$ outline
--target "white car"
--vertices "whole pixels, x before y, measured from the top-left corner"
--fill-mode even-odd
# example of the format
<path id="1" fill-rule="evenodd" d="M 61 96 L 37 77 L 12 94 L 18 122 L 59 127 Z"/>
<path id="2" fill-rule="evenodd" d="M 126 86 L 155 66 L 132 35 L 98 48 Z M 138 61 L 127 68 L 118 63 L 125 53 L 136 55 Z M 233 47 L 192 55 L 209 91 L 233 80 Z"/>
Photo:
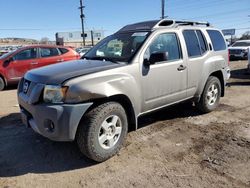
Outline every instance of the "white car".
<path id="1" fill-rule="evenodd" d="M 92 48 L 90 47 L 79 47 L 81 48 L 77 48 L 76 51 L 79 55 L 80 54 L 81 57 Z"/>
<path id="2" fill-rule="evenodd" d="M 232 46 L 227 49 L 229 49 L 230 59 L 247 59 L 248 57 L 248 53 L 250 46 L 250 40 L 239 40 L 235 42 Z"/>

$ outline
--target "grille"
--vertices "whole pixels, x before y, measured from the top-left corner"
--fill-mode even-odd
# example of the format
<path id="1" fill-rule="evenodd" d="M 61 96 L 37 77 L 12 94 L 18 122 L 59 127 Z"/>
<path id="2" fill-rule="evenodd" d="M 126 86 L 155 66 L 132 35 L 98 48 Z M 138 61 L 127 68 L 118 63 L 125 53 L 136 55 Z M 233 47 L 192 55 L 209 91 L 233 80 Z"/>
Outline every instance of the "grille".
<path id="1" fill-rule="evenodd" d="M 32 82 L 28 80 L 24 79 L 22 83 L 22 87 L 19 89 L 21 89 L 21 93 L 22 92 L 28 96 L 30 96 L 30 95 L 36 84 L 37 83 Z"/>
<path id="2" fill-rule="evenodd" d="M 230 55 L 239 54 L 241 54 L 242 50 L 238 49 L 230 49 L 229 51 Z"/>

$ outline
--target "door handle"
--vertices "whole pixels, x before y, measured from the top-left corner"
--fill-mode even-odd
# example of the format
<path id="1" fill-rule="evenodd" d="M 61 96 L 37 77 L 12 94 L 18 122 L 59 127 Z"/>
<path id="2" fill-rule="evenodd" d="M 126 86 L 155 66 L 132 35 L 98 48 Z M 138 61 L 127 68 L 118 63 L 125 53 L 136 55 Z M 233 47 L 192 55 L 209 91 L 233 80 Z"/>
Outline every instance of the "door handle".
<path id="1" fill-rule="evenodd" d="M 61 62 L 65 60 L 63 59 L 58 59 L 57 62 Z"/>
<path id="2" fill-rule="evenodd" d="M 32 62 L 31 65 L 37 65 L 39 63 L 37 62 Z"/>
<path id="3" fill-rule="evenodd" d="M 183 65 L 180 65 L 177 69 L 178 71 L 182 71 L 186 69 L 187 67 Z"/>

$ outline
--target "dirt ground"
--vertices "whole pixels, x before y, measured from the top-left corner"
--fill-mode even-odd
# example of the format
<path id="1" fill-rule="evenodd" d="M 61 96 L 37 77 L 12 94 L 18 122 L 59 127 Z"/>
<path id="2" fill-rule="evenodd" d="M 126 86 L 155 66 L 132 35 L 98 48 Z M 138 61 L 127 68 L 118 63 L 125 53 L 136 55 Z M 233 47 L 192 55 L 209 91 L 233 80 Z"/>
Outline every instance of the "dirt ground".
<path id="1" fill-rule="evenodd" d="M 74 143 L 61 143 L 53 142 L 36 134 L 30 129 L 25 128 L 20 121 L 16 98 L 16 90 L 12 88 L 0 93 L 0 187 L 127 187 L 212 187 L 216 188 L 245 187 L 250 187 L 250 79 L 250 75 L 246 74 L 246 61 L 231 61 L 232 76 L 226 89 L 226 95 L 221 101 L 220 107 L 214 112 L 203 115 L 199 114 L 193 106 L 189 103 L 177 105 L 144 117 L 140 119 L 140 129 L 129 134 L 125 146 L 118 155 L 107 161 L 100 164 L 93 162 L 81 155 Z"/>

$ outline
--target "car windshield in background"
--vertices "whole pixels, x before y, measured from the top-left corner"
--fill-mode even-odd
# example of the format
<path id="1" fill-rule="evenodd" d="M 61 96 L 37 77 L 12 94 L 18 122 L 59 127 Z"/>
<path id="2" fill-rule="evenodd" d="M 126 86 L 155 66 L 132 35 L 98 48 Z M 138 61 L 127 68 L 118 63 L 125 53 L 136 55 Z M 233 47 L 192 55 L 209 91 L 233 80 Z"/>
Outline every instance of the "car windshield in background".
<path id="1" fill-rule="evenodd" d="M 121 62 L 129 62 L 129 60 L 133 57 L 135 53 L 138 49 L 143 43 L 147 37 L 149 33 L 147 32 L 138 32 L 130 33 L 132 32 L 128 33 L 119 33 L 109 36 L 94 47 L 83 56 L 83 58 L 90 59 L 99 59 L 116 61 Z"/>
<path id="2" fill-rule="evenodd" d="M 237 42 L 232 45 L 234 47 L 245 47 L 250 46 L 250 42 Z"/>
<path id="3" fill-rule="evenodd" d="M 2 55 L 1 57 L 0 55 L 0 59 L 4 59 L 16 51 L 15 49 L 14 51 L 12 51 Z"/>

